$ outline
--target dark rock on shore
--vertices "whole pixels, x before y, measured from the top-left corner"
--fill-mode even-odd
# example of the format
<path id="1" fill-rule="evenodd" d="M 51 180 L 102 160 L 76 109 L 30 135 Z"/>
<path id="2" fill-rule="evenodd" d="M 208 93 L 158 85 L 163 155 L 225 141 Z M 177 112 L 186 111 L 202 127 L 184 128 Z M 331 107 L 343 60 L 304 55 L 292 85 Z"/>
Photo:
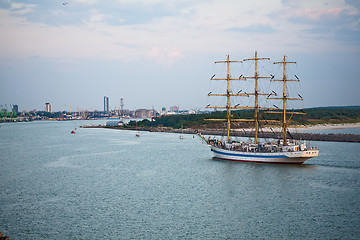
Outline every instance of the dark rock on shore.
<path id="1" fill-rule="evenodd" d="M 0 240 L 10 240 L 10 238 L 2 233 L 1 231 L 0 233 Z M 12 238 L 11 240 L 13 240 Z"/>

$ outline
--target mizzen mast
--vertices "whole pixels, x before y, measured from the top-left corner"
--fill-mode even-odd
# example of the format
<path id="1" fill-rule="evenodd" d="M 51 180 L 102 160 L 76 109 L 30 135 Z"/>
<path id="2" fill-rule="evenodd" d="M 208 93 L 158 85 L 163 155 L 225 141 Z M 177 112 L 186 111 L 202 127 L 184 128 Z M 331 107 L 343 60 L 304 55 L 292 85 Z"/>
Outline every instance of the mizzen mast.
<path id="1" fill-rule="evenodd" d="M 286 83 L 291 81 L 295 81 L 298 82 L 300 81 L 295 74 L 296 79 L 287 79 L 286 72 L 286 64 L 295 63 L 297 62 L 286 61 L 286 57 L 284 54 L 283 61 L 279 62 L 274 62 L 274 64 L 282 64 L 283 66 L 283 79 L 272 79 L 269 81 L 278 81 L 283 82 L 283 96 L 281 97 L 269 97 L 266 99 L 273 99 L 282 100 L 283 102 L 283 111 L 281 112 L 267 112 L 270 113 L 281 113 L 283 114 L 282 121 L 283 141 L 283 145 L 287 145 L 286 136 L 286 130 L 290 122 L 293 115 L 298 114 L 304 114 L 306 113 L 296 112 L 288 112 L 286 111 L 287 101 L 290 100 L 303 100 L 301 96 L 299 95 L 300 98 L 291 98 L 287 95 L 286 90 Z M 287 120 L 286 114 L 291 114 L 290 118 L 288 119 Z"/>

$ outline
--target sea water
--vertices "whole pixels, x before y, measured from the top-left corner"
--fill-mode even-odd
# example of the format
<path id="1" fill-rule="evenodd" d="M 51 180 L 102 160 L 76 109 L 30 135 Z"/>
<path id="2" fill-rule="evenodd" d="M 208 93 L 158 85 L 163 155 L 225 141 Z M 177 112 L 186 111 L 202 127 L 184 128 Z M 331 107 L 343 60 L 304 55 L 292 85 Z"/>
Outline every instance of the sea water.
<path id="1" fill-rule="evenodd" d="M 319 156 L 311 159 L 301 166 L 235 162 L 215 160 L 209 148 L 196 136 L 186 134 L 184 139 L 179 139 L 179 134 L 141 132 L 139 137 L 135 137 L 135 132 L 119 130 L 79 128 L 79 125 L 88 125 L 90 121 L 8 123 L 0 125 L 0 231 L 16 240 L 27 239 L 253 239 L 360 239 L 360 156 L 358 143 L 312 142 L 321 149 Z M 77 127 L 76 134 L 69 133 Z M 95 125 L 104 122 L 91 122 Z"/>

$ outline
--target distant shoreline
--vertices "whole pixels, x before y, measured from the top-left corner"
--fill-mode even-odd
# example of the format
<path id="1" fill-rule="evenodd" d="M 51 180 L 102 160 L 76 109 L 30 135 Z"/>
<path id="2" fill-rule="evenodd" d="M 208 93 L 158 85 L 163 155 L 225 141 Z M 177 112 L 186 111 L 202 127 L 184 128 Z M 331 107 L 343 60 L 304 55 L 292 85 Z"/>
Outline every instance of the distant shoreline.
<path id="1" fill-rule="evenodd" d="M 345 123 L 341 124 L 323 124 L 313 125 L 309 125 L 303 126 L 305 125 L 292 126 L 287 129 L 291 132 L 306 131 L 323 130 L 342 129 L 360 128 L 360 123 Z M 265 132 L 281 132 L 283 128 L 277 127 L 264 127 L 260 129 Z M 243 131 L 243 129 L 248 130 L 254 129 L 252 128 L 242 128 L 240 129 L 232 129 L 232 131 Z"/>
<path id="2" fill-rule="evenodd" d="M 324 130 L 339 129 L 343 129 L 360 128 L 360 122 L 358 123 L 354 123 L 332 124 L 327 124 L 309 125 L 303 126 L 305 125 L 293 126 L 288 128 L 288 130 L 292 132 L 299 131 L 305 131 Z M 157 131 L 161 130 L 165 132 L 179 132 L 182 130 L 180 129 L 174 129 L 170 127 L 162 127 L 156 126 L 158 127 L 138 127 L 138 130 L 143 131 L 141 130 L 150 131 L 156 129 L 157 129 Z M 84 125 L 83 128 L 96 128 L 101 127 L 128 130 L 135 130 L 135 128 L 128 128 L 113 126 L 114 127 L 109 126 L 95 125 Z M 261 130 L 263 131 L 268 132 L 272 131 L 279 132 L 283 129 L 279 127 L 265 127 Z M 232 131 L 243 131 L 243 129 L 247 130 L 251 130 L 253 128 L 243 128 L 239 129 L 232 129 Z M 196 130 L 191 128 L 187 128 L 186 131 L 192 130 Z M 200 128 L 197 130 L 205 130 L 208 128 L 202 129 L 204 128 Z M 215 129 L 217 130 L 221 130 L 222 129 Z"/>
<path id="3" fill-rule="evenodd" d="M 342 129 L 360 128 L 360 123 L 344 123 L 342 124 L 323 124 L 313 125 L 309 125 L 303 126 L 305 125 L 293 126 L 292 126 L 287 129 L 291 132 L 308 131 L 325 130 Z M 282 130 L 282 128 L 278 127 L 265 127 L 261 130 L 265 132 L 270 132 L 274 131 L 277 132 L 281 132 Z M 237 129 L 234 131 L 242 131 L 242 129 Z M 252 129 L 250 128 L 246 129 L 245 127 L 246 130 Z"/>
<path id="4" fill-rule="evenodd" d="M 291 134 L 289 134 L 293 139 L 302 140 L 322 141 L 341 142 L 360 142 L 360 134 L 346 134 L 340 133 L 336 134 L 330 133 L 329 134 L 323 133 L 311 133 L 306 131 L 320 130 L 339 129 L 356 128 L 360 128 L 360 123 L 352 123 L 350 124 L 326 124 L 314 126 L 304 127 L 294 127 L 290 129 Z M 224 129 L 217 129 L 201 128 L 195 129 L 191 128 L 181 129 L 174 129 L 170 127 L 133 127 L 129 128 L 120 126 L 101 126 L 103 125 L 93 126 L 89 125 L 87 126 L 80 126 L 83 128 L 106 128 L 110 129 L 139 131 L 158 132 L 162 132 L 184 134 L 189 134 L 200 133 L 203 135 L 213 135 L 224 136 Z M 268 128 L 263 128 L 259 134 L 259 138 L 279 138 L 281 135 L 275 133 L 280 133 L 281 129 L 277 127 L 273 128 L 267 127 Z M 255 134 L 254 129 L 249 128 L 247 129 L 231 129 L 231 135 L 235 137 L 254 137 Z"/>

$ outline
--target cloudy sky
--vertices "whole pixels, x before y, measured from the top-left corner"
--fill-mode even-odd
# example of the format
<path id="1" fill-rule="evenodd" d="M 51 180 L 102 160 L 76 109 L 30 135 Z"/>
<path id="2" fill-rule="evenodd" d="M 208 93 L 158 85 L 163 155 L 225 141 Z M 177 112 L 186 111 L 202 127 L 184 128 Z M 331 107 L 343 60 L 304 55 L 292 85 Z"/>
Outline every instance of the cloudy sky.
<path id="1" fill-rule="evenodd" d="M 261 57 L 269 57 L 273 61 L 280 61 L 284 55 L 296 62 L 296 74 L 302 81 L 302 94 L 305 100 L 304 107 L 325 106 L 360 105 L 360 0 L 197 0 L 64 0 L 0 0 L 0 104 L 18 104 L 21 110 L 43 110 L 46 102 L 51 102 L 55 111 L 63 110 L 66 103 L 67 109 L 103 109 L 103 96 L 109 96 L 111 108 L 119 108 L 120 98 L 124 98 L 125 108 L 159 108 L 177 105 L 186 109 L 204 109 L 208 102 L 209 80 L 214 72 L 214 61 L 225 59 L 228 53 L 233 60 L 252 58 L 256 49 Z"/>

